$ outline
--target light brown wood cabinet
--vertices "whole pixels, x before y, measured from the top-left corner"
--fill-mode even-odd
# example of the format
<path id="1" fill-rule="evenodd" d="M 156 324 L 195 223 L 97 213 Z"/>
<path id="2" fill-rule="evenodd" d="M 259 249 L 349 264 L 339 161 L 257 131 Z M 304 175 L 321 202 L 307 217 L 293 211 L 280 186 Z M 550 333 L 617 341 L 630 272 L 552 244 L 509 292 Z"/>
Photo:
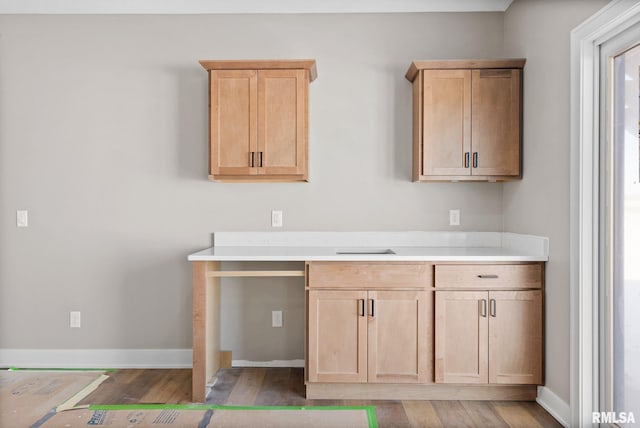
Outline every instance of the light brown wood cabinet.
<path id="1" fill-rule="evenodd" d="M 515 180 L 522 177 L 521 141 L 522 115 L 522 71 L 525 59 L 506 60 L 446 61 L 414 61 L 405 76 L 413 85 L 413 181 L 456 181 L 460 180 L 491 181 Z"/>
<path id="2" fill-rule="evenodd" d="M 430 271 L 425 263 L 403 264 L 337 263 L 309 262 L 307 374 L 309 382 L 362 383 L 426 383 L 433 373 L 428 362 L 432 355 L 432 292 L 426 292 L 425 287 L 430 281 Z M 403 265 L 412 273 L 403 277 L 399 285 L 393 282 L 393 276 L 385 272 L 385 265 L 392 272 Z M 367 289 L 366 284 L 355 279 L 369 277 L 375 289 Z M 389 278 L 384 288 L 381 280 L 382 276 Z M 340 275 L 353 281 L 339 282 Z M 366 266 L 375 266 L 373 276 Z M 398 290 L 407 287 L 416 288 Z"/>
<path id="3" fill-rule="evenodd" d="M 495 384 L 542 384 L 543 323 L 542 278 L 541 265 L 524 265 L 504 266 L 478 265 L 478 275 L 469 275 L 469 270 L 475 269 L 474 265 L 460 266 L 460 283 L 451 283 L 452 273 L 458 266 L 450 265 L 436 268 L 435 325 L 435 382 L 440 383 Z M 492 283 L 498 288 L 505 288 L 505 281 L 501 281 L 502 273 L 511 278 L 526 277 L 532 280 L 537 270 L 537 282 L 521 283 L 514 281 L 511 285 L 512 290 L 476 290 L 486 280 L 485 288 L 492 288 Z M 485 273 L 493 268 L 493 273 Z M 462 290 L 469 287 L 474 290 Z"/>
<path id="4" fill-rule="evenodd" d="M 308 85 L 317 76 L 315 60 L 262 61 L 199 61 L 209 73 L 210 105 L 210 145 L 209 178 L 216 181 L 305 181 L 308 177 Z"/>
<path id="5" fill-rule="evenodd" d="M 309 334 L 308 377 L 311 382 L 367 382 L 367 320 L 366 311 L 367 291 L 354 291 L 310 290 L 308 296 L 308 320 Z"/>

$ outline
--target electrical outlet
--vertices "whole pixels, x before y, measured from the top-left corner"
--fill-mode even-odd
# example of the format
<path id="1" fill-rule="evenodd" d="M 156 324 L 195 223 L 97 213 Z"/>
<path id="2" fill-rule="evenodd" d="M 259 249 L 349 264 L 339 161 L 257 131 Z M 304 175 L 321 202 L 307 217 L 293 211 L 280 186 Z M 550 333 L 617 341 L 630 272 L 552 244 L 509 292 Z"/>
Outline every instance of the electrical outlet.
<path id="1" fill-rule="evenodd" d="M 283 225 L 283 212 L 280 210 L 272 210 L 271 213 L 271 226 L 274 227 L 282 227 Z"/>
<path id="2" fill-rule="evenodd" d="M 26 210 L 17 210 L 16 213 L 16 226 L 19 227 L 28 227 L 28 211 Z"/>
<path id="3" fill-rule="evenodd" d="M 79 311 L 70 311 L 70 318 L 69 316 L 70 324 L 70 328 L 80 328 L 81 326 L 81 312 Z"/>
<path id="4" fill-rule="evenodd" d="M 283 312 L 281 311 L 272 311 L 272 327 L 282 327 L 283 325 Z"/>
<path id="5" fill-rule="evenodd" d="M 451 209 L 453 210 L 449 210 L 449 225 L 452 226 L 459 226 L 460 224 L 460 210 L 458 209 Z"/>

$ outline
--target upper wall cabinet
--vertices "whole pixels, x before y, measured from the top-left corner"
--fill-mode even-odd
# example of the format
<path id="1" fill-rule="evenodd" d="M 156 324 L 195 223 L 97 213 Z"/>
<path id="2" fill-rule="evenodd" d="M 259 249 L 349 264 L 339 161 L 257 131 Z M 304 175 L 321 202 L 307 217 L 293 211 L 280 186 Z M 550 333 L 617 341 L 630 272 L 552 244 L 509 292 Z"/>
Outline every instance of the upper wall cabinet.
<path id="1" fill-rule="evenodd" d="M 496 60 L 413 61 L 405 77 L 413 83 L 413 181 L 504 181 L 522 178 L 521 142 L 522 116 L 522 71 L 526 59 Z"/>
<path id="2" fill-rule="evenodd" d="M 298 60 L 212 61 L 202 60 L 201 64 L 209 73 L 210 103 L 210 145 L 209 178 L 215 181 L 306 181 L 308 177 L 308 86 L 317 76 L 315 60 Z"/>

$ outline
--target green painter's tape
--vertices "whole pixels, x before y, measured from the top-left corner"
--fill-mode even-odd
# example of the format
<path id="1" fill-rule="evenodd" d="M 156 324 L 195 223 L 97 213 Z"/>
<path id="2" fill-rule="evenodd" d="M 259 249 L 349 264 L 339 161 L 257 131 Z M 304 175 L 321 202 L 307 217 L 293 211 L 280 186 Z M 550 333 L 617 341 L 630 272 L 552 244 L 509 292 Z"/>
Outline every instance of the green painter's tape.
<path id="1" fill-rule="evenodd" d="M 378 424 L 375 410 L 375 406 L 364 406 L 362 407 L 366 407 L 367 414 L 369 426 L 369 428 L 378 428 Z"/>
<path id="2" fill-rule="evenodd" d="M 164 410 L 168 409 L 173 410 L 365 410 L 367 415 L 369 428 L 378 428 L 377 418 L 375 412 L 375 406 L 231 406 L 211 404 L 117 404 L 115 405 L 90 405 L 89 410 Z"/>

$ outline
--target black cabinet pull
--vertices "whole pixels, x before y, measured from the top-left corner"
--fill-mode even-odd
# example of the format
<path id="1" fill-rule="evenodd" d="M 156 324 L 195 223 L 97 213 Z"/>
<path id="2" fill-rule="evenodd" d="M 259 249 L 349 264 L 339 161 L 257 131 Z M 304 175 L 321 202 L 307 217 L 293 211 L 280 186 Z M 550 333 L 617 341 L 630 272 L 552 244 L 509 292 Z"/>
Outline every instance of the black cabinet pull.
<path id="1" fill-rule="evenodd" d="M 477 275 L 478 278 L 485 279 L 497 279 L 498 277 L 498 275 L 493 275 L 489 274 L 491 275 Z"/>
<path id="2" fill-rule="evenodd" d="M 477 168 L 478 166 L 478 152 L 474 152 L 473 155 L 473 168 Z"/>
<path id="3" fill-rule="evenodd" d="M 259 153 L 259 167 L 263 167 L 263 153 L 261 150 Z"/>
<path id="4" fill-rule="evenodd" d="M 464 166 L 465 168 L 469 168 L 470 153 L 469 152 L 465 152 L 464 157 Z"/>
<path id="5" fill-rule="evenodd" d="M 360 311 L 360 316 L 364 317 L 365 315 L 365 299 L 359 299 L 360 306 L 361 312 Z"/>
<path id="6" fill-rule="evenodd" d="M 250 154 L 250 166 L 253 167 L 255 166 L 255 152 L 251 151 Z"/>
<path id="7" fill-rule="evenodd" d="M 370 316 L 373 317 L 375 317 L 375 300 L 373 299 L 369 299 L 371 302 L 371 312 Z"/>

